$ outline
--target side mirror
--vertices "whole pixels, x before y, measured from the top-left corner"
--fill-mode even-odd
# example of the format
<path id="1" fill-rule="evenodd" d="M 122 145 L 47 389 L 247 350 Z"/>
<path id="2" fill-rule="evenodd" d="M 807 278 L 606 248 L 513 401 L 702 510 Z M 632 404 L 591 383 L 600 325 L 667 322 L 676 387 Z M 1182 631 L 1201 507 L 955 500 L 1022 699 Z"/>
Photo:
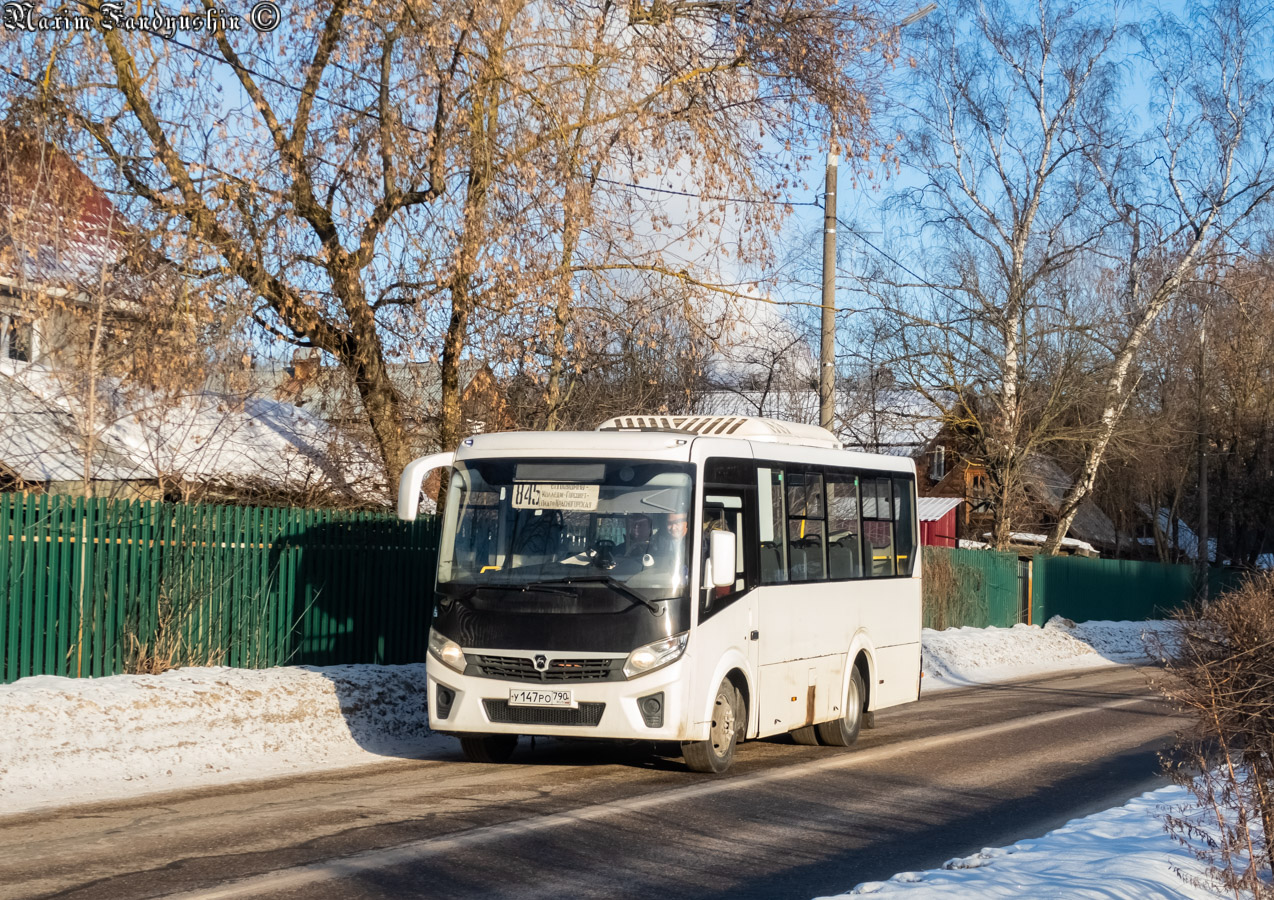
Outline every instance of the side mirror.
<path id="1" fill-rule="evenodd" d="M 710 533 L 710 571 L 712 584 L 716 587 L 725 587 L 734 585 L 736 578 L 736 556 L 737 552 L 736 535 L 728 530 L 714 530 Z"/>
<path id="2" fill-rule="evenodd" d="M 451 467 L 454 460 L 454 452 L 444 452 L 416 459 L 406 465 L 401 476 L 398 493 L 397 514 L 399 519 L 406 521 L 414 521 L 418 515 L 420 495 L 424 479 L 427 473 L 435 468 Z"/>

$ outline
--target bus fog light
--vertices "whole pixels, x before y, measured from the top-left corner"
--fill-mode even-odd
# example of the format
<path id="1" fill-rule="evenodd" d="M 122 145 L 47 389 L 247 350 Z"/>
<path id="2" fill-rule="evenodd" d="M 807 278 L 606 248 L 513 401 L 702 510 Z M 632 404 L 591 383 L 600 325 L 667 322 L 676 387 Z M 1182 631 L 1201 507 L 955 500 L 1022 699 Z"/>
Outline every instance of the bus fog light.
<path id="1" fill-rule="evenodd" d="M 460 646 L 431 628 L 428 641 L 429 651 L 444 664 L 455 671 L 463 673 L 466 664 L 465 656 Z"/>
<path id="2" fill-rule="evenodd" d="M 628 679 L 660 668 L 674 662 L 681 657 L 686 648 L 688 633 L 684 633 L 650 643 L 631 652 L 624 665 L 623 672 Z"/>
<path id="3" fill-rule="evenodd" d="M 445 719 L 449 717 L 455 698 L 455 691 L 443 685 L 436 685 L 435 704 L 435 708 L 436 714 L 439 719 Z"/>
<path id="4" fill-rule="evenodd" d="M 663 699 L 663 691 L 643 697 L 638 700 L 638 708 L 648 728 L 662 728 L 664 718 Z"/>

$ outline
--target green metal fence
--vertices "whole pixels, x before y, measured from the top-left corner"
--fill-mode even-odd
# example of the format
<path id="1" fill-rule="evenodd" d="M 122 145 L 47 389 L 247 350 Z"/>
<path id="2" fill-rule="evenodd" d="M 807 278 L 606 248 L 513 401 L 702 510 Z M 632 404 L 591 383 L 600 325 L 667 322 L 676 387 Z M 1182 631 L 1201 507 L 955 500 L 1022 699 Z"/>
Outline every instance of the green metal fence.
<path id="1" fill-rule="evenodd" d="M 424 659 L 437 545 L 437 522 L 431 518 L 405 524 L 385 513 L 128 502 L 41 495 L 0 494 L 0 683 L 35 674 L 98 676 L 184 665 L 266 666 L 297 663 L 409 662 Z"/>
<path id="2" fill-rule="evenodd" d="M 1078 622 L 1093 620 L 1141 620 L 1164 617 L 1192 602 L 1196 595 L 1196 571 L 1194 566 L 1130 560 L 1034 556 L 1027 571 L 1025 560 L 1016 554 L 991 551 L 923 547 L 925 590 L 924 626 L 934 628 L 963 626 L 1009 626 L 1023 621 L 1042 625 L 1056 614 Z M 1237 586 L 1245 574 L 1241 571 L 1216 567 L 1209 570 L 1209 594 L 1213 596 Z"/>
<path id="3" fill-rule="evenodd" d="M 151 503 L 0 493 L 0 683 L 30 675 L 99 676 L 187 665 L 258 667 L 286 664 L 402 663 L 424 660 L 437 549 L 437 520 L 431 517 L 405 524 L 385 513 Z M 1189 603 L 1195 594 L 1193 569 L 1189 566 L 1073 557 L 1034 557 L 1030 576 L 1016 553 L 923 547 L 926 628 L 1005 626 L 1061 615 L 1074 620 L 1153 618 Z M 1209 576 L 1212 595 L 1235 585 L 1241 573 L 1214 569 Z"/>
<path id="4" fill-rule="evenodd" d="M 1190 602 L 1196 593 L 1195 570 L 1192 566 L 1128 560 L 1038 556 L 1034 561 L 1033 615 L 1040 624 L 1057 614 L 1076 621 L 1097 620 L 1136 620 L 1162 617 Z"/>

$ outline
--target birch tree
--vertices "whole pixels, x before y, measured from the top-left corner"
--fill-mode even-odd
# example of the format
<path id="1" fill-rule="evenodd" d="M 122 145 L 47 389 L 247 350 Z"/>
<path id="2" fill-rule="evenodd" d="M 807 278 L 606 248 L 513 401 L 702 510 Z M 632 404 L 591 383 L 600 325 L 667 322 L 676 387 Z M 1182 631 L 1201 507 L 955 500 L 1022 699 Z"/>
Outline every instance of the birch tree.
<path id="1" fill-rule="evenodd" d="M 1105 223 L 1088 202 L 1096 180 L 1086 153 L 1081 122 L 1106 120 L 1114 77 L 1111 52 L 1121 38 L 1120 7 L 1041 3 L 1022 9 L 1001 0 L 959 3 L 917 26 L 924 40 L 899 128 L 908 128 L 903 159 L 918 175 L 922 185 L 904 193 L 900 208 L 921 225 L 929 251 L 917 270 L 891 267 L 877 279 L 875 290 L 896 319 L 895 352 L 910 381 L 946 412 L 949 426 L 968 437 L 971 456 L 987 465 L 993 521 L 992 542 L 1001 549 L 1008 543 L 1027 457 L 1047 443 L 1076 382 L 1044 371 L 1049 358 L 1075 361 L 1075 339 L 1083 324 L 1064 273 L 1103 237 Z"/>
<path id="2" fill-rule="evenodd" d="M 1054 554 L 1092 489 L 1102 460 L 1136 386 L 1135 364 L 1157 318 L 1192 276 L 1227 248 L 1228 242 L 1265 209 L 1274 190 L 1274 120 L 1271 116 L 1270 28 L 1268 12 L 1233 0 L 1217 0 L 1192 7 L 1188 24 L 1166 16 L 1140 29 L 1141 62 L 1151 74 L 1153 126 L 1147 136 L 1132 143 L 1090 122 L 1090 148 L 1103 192 L 1117 226 L 1118 267 L 1125 275 L 1112 355 L 1106 370 L 1098 424 L 1086 450 L 1080 472 L 1067 493 L 1044 550 Z"/>

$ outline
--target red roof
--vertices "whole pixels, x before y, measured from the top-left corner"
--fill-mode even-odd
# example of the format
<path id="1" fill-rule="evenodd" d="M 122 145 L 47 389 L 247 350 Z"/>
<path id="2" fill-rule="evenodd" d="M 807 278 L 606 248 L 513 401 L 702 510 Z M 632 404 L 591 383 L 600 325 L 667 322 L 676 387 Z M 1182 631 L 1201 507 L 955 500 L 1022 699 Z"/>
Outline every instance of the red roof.
<path id="1" fill-rule="evenodd" d="M 24 131 L 0 127 L 0 276 L 34 284 L 68 288 L 95 289 L 105 272 L 116 293 L 135 294 L 124 286 L 134 278 L 119 278 L 130 232 L 115 206 L 64 152 Z"/>

